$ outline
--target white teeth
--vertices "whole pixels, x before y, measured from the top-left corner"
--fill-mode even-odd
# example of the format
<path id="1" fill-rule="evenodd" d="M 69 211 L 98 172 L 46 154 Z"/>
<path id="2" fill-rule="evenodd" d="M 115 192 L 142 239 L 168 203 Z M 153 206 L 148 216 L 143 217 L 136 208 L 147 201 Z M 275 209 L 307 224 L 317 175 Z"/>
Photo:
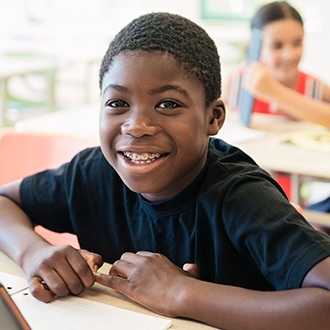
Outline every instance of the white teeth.
<path id="1" fill-rule="evenodd" d="M 157 158 L 158 158 L 162 155 L 159 153 L 147 153 L 139 154 L 125 151 L 124 153 L 123 151 L 124 156 L 131 159 L 133 162 L 140 163 L 149 163 Z"/>

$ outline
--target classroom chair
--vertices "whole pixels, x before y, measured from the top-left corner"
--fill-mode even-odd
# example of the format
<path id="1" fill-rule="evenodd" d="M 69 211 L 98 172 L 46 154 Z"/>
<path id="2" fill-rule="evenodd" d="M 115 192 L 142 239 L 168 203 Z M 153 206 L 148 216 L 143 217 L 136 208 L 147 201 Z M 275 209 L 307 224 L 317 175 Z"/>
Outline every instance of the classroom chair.
<path id="1" fill-rule="evenodd" d="M 2 128 L 0 132 L 0 185 L 2 185 L 48 168 L 55 168 L 70 160 L 76 153 L 87 147 L 95 146 L 93 142 L 86 138 L 53 133 L 19 132 L 12 128 Z M 48 230 L 40 226 L 35 227 L 36 232 L 54 245 L 63 244 L 70 244 L 79 249 L 79 245 L 76 236 L 68 233 L 56 233 Z"/>

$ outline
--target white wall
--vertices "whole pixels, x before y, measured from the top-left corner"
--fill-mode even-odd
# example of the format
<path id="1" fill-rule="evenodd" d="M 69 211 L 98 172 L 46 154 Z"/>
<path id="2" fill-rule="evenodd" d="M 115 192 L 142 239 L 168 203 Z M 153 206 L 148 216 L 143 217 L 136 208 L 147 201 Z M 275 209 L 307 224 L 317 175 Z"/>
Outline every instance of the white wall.
<path id="1" fill-rule="evenodd" d="M 42 39 L 45 45 L 49 42 L 50 47 L 67 40 L 68 44 L 72 43 L 73 38 L 86 40 L 89 48 L 98 40 L 109 40 L 125 25 L 134 18 L 142 14 L 153 11 L 166 11 L 179 14 L 187 17 L 204 27 L 215 40 L 221 56 L 224 77 L 231 66 L 237 62 L 241 53 L 238 52 L 237 44 L 241 44 L 247 41 L 250 33 L 247 23 L 240 24 L 236 22 L 231 24 L 211 23 L 202 20 L 200 16 L 200 0 L 54 0 L 0 0 L 0 50 L 12 45 L 9 39 L 13 35 L 22 43 L 28 44 L 32 39 L 29 34 L 33 34 Z M 306 23 L 305 53 L 302 64 L 303 68 L 329 82 L 330 84 L 330 64 L 328 60 L 330 56 L 330 1 L 320 0 L 291 0 L 291 4 L 299 6 Z M 36 21 L 30 22 L 26 20 L 26 13 L 33 16 Z"/>
<path id="2" fill-rule="evenodd" d="M 302 65 L 307 70 L 330 84 L 330 38 L 329 34 L 330 30 L 330 1 L 316 0 L 311 1 L 305 0 L 299 2 L 304 3 L 303 10 L 304 17 L 309 17 L 305 25 L 306 34 L 305 43 L 305 52 Z"/>

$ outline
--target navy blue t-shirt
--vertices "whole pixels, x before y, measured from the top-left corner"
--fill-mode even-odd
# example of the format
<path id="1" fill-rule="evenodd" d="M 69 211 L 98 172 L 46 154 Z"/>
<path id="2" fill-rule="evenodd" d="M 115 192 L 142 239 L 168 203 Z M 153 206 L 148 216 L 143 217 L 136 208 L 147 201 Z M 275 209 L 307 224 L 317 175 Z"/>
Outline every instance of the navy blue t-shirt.
<path id="1" fill-rule="evenodd" d="M 98 147 L 82 151 L 70 162 L 55 170 L 48 170 L 24 179 L 21 185 L 21 199 L 23 208 L 33 222 L 55 231 L 76 233 L 82 248 L 101 254 L 107 262 L 113 263 L 125 252 L 150 251 L 164 254 L 174 263 L 180 267 L 185 263 L 197 263 L 202 267 L 202 280 L 260 290 L 288 289 L 300 287 L 302 280 L 310 268 L 330 254 L 330 238 L 325 234 L 315 231 L 289 203 L 281 189 L 268 173 L 259 168 L 252 159 L 240 150 L 218 139 L 210 139 L 207 163 L 194 182 L 177 196 L 161 202 L 148 202 L 140 194 L 133 192 L 125 186 L 118 175 L 106 160 Z"/>

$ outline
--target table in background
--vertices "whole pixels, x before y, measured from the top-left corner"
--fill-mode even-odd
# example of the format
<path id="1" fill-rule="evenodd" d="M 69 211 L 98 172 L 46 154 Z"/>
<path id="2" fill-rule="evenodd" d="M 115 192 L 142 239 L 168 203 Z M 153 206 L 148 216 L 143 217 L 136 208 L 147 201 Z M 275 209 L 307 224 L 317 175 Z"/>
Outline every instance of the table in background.
<path id="1" fill-rule="evenodd" d="M 4 126 L 6 121 L 8 82 L 14 77 L 22 76 L 32 74 L 41 74 L 45 77 L 46 87 L 46 97 L 45 104 L 49 111 L 53 110 L 55 106 L 55 92 L 54 71 L 57 66 L 57 62 L 51 59 L 29 58 L 11 58 L 7 56 L 0 56 L 0 127 Z"/>
<path id="2" fill-rule="evenodd" d="M 92 103 L 76 108 L 60 110 L 51 113 L 47 113 L 26 119 L 16 122 L 15 129 L 19 131 L 27 131 L 47 133 L 59 133 L 67 135 L 72 135 L 87 138 L 99 145 L 99 117 L 100 105 L 96 103 Z"/>
<path id="3" fill-rule="evenodd" d="M 252 129 L 264 132 L 263 136 L 256 140 L 237 143 L 237 146 L 248 154 L 263 168 L 273 173 L 280 172 L 290 174 L 291 182 L 292 201 L 301 205 L 300 188 L 302 183 L 308 181 L 321 181 L 330 182 L 330 152 L 323 152 L 320 150 L 306 147 L 287 144 L 280 141 L 281 137 L 289 133 L 303 130 L 307 131 L 313 129 L 314 125 L 308 122 L 296 121 L 280 121 L 276 122 L 272 116 L 266 115 L 262 116 L 255 116 L 252 121 L 251 126 Z"/>

